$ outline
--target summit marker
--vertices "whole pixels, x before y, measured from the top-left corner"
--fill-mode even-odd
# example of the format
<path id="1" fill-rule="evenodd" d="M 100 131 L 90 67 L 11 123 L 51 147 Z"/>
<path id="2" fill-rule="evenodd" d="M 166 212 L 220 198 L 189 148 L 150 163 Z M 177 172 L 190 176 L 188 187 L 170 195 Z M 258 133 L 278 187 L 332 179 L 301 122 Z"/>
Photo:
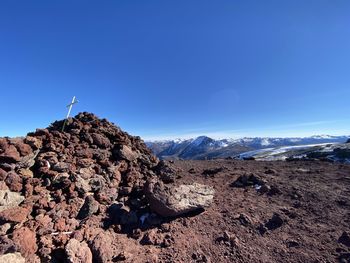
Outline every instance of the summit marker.
<path id="1" fill-rule="evenodd" d="M 67 115 L 62 127 L 62 132 L 63 132 L 68 118 L 69 118 L 70 113 L 73 105 L 77 103 L 78 103 L 78 99 L 77 101 L 75 96 L 74 95 L 72 101 L 68 106 L 67 104 L 68 109 L 69 107 Z"/>

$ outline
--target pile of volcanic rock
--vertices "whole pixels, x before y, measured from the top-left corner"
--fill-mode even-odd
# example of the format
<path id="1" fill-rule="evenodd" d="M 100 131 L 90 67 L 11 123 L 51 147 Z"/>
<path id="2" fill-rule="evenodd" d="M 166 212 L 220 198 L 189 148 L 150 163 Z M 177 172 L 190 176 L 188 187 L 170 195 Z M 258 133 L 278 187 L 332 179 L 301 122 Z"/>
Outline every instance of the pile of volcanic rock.
<path id="1" fill-rule="evenodd" d="M 212 201 L 214 192 L 212 188 L 200 184 L 184 185 L 176 185 L 177 172 L 169 163 L 159 160 L 153 155 L 140 138 L 131 136 L 105 119 L 99 119 L 93 114 L 85 112 L 67 120 L 64 131 L 62 131 L 63 121 L 56 121 L 46 129 L 38 129 L 23 138 L 0 138 L 0 262 L 102 262 L 107 261 L 95 247 L 98 233 L 111 229 L 115 232 L 130 235 L 133 231 L 145 229 L 161 224 L 165 218 L 182 215 L 189 212 L 207 207 Z"/>

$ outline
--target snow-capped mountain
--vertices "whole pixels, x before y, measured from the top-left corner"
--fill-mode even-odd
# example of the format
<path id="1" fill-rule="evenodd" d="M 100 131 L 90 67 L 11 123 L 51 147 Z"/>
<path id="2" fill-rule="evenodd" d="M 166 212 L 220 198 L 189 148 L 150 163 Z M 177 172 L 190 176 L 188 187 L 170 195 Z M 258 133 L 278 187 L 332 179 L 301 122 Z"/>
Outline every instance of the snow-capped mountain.
<path id="1" fill-rule="evenodd" d="M 257 137 L 250 138 L 248 137 L 236 139 L 231 138 L 216 140 L 206 136 L 200 136 L 196 138 L 183 140 L 183 139 L 159 141 L 150 141 L 146 142 L 147 146 L 160 158 L 167 159 L 175 159 L 179 158 L 186 159 L 202 159 L 225 158 L 231 156 L 236 156 L 236 155 L 244 152 L 269 148 L 292 146 L 306 145 L 328 143 L 343 143 L 348 140 L 349 136 L 316 135 L 311 137 L 279 138 Z"/>
<path id="2" fill-rule="evenodd" d="M 350 163 L 350 140 L 345 143 L 325 143 L 308 145 L 288 146 L 261 149 L 242 153 L 234 157 L 236 159 L 249 159 L 270 161 L 281 160 L 324 160 L 336 162 Z"/>

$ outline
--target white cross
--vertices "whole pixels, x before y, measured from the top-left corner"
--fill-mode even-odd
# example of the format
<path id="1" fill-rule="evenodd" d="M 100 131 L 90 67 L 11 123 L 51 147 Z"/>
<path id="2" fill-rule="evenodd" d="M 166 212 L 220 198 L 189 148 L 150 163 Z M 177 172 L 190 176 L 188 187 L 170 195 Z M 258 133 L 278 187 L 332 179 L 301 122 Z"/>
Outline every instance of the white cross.
<path id="1" fill-rule="evenodd" d="M 77 103 L 78 103 L 78 99 L 77 101 L 75 96 L 74 96 L 71 103 L 68 105 L 67 104 L 68 109 L 69 107 L 67 115 L 62 128 L 62 132 L 63 132 L 66 124 L 67 119 L 68 119 L 73 105 Z"/>

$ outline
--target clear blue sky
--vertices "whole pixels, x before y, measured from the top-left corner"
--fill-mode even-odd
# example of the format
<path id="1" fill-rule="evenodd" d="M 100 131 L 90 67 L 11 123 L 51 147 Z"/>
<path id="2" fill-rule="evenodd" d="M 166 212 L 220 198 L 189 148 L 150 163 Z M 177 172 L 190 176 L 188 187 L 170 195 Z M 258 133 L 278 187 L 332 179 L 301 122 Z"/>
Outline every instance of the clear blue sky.
<path id="1" fill-rule="evenodd" d="M 194 136 L 204 134 L 218 137 L 257 136 L 300 136 L 314 134 L 350 134 L 350 1 L 301 0 L 279 1 L 233 1 L 180 0 L 172 1 L 104 1 L 38 0 L 32 1 L 2 0 L 0 6 L 0 136 L 12 136 L 23 135 L 38 127 L 45 127 L 54 120 L 65 118 L 66 106 L 74 94 L 80 101 L 72 110 L 73 115 L 81 111 L 89 111 L 114 122 L 133 135 L 139 135 L 147 139 Z"/>

